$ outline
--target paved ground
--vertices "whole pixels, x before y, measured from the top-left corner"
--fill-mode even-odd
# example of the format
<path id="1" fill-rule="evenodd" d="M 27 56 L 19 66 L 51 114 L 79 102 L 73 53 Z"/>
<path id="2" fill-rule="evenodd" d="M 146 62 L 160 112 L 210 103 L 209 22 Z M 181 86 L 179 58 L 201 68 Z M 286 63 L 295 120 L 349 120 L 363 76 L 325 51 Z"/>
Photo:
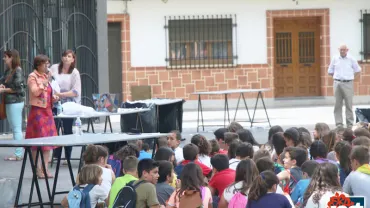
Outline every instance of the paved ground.
<path id="1" fill-rule="evenodd" d="M 305 127 L 312 131 L 313 131 L 315 123 L 320 122 L 328 123 L 332 127 L 334 126 L 333 107 L 322 107 L 312 106 L 314 107 L 296 108 L 282 108 L 268 109 L 271 125 L 281 125 L 284 129 L 292 126 Z M 183 137 L 188 138 L 182 145 L 188 143 L 191 136 L 196 133 L 197 119 L 197 112 L 192 111 L 190 112 L 184 112 L 183 125 Z M 0 178 L 14 178 L 18 181 L 21 163 L 22 162 L 7 162 L 0 160 L 0 173 Z M 204 113 L 204 120 L 205 124 L 219 125 L 223 127 L 223 111 L 209 111 Z M 69 174 L 67 170 L 67 166 L 62 166 L 59 177 L 57 191 L 65 191 L 70 189 L 72 185 L 69 178 Z M 262 143 L 266 142 L 267 138 L 268 124 L 262 122 L 251 129 L 258 142 Z M 24 179 L 21 199 L 23 202 L 28 201 L 29 192 L 31 184 L 31 174 L 29 164 L 26 169 L 25 179 Z M 212 126 L 214 127 L 206 127 L 204 132 L 198 132 L 204 134 L 208 139 L 213 139 L 213 131 L 219 127 Z M 13 149 L 7 148 L 0 148 L 0 159 L 12 154 Z M 112 117 L 112 122 L 115 133 L 116 132 L 120 131 L 119 117 Z M 265 112 L 262 110 L 257 110 L 256 115 L 256 119 L 261 120 L 265 119 Z M 236 120 L 242 120 L 247 117 L 246 111 L 238 111 L 238 115 Z M 40 179 L 44 199 L 47 199 L 46 187 L 44 181 Z M 102 132 L 105 124 L 96 124 L 95 126 L 96 132 Z M 80 148 L 74 148 L 72 157 L 79 157 Z M 78 162 L 76 161 L 72 161 L 72 165 L 75 171 L 77 170 Z M 0 199 L 2 197 L 1 193 L 5 191 L 10 192 L 9 188 L 7 189 L 0 190 Z M 56 202 L 60 202 L 62 195 L 56 197 Z M 234 115 L 234 111 L 229 111 L 232 119 Z M 243 125 L 249 128 L 249 123 L 243 123 Z M 369 106 L 356 106 L 355 107 L 365 108 Z M 36 200 L 36 195 L 34 190 L 34 200 Z M 2 188 L 1 183 L 0 184 L 0 189 Z M 2 207 L 0 201 L 0 208 Z M 54 170 L 55 165 L 52 169 Z"/>

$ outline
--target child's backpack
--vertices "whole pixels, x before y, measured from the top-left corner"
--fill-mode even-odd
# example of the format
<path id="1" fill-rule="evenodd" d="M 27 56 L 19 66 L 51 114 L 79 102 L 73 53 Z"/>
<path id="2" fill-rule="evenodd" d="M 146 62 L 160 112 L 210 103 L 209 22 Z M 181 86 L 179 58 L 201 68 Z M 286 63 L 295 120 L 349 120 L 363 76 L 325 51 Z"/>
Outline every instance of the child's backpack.
<path id="1" fill-rule="evenodd" d="M 115 160 L 114 155 L 110 155 L 107 161 L 107 164 L 111 165 L 113 171 L 116 177 L 119 177 L 121 175 L 121 171 L 122 165 L 121 160 L 116 159 Z"/>
<path id="2" fill-rule="evenodd" d="M 205 190 L 206 190 L 202 185 L 201 189 L 201 193 L 200 193 L 197 191 L 184 191 L 186 192 L 182 195 L 180 197 L 179 207 L 177 208 L 203 208 L 203 198 L 205 195 Z M 177 198 L 176 196 L 175 200 Z"/>
<path id="3" fill-rule="evenodd" d="M 90 199 L 89 193 L 95 185 L 93 184 L 88 184 L 86 187 L 82 188 L 78 185 L 77 185 L 69 192 L 67 197 L 69 208 L 91 208 Z"/>
<path id="4" fill-rule="evenodd" d="M 295 178 L 291 173 L 290 170 L 287 170 L 288 174 L 289 172 L 290 178 L 289 180 L 285 180 L 287 181 L 284 187 L 283 192 L 290 195 L 291 194 L 293 190 L 291 186 L 292 186 L 293 182 L 295 185 L 298 181 Z M 291 180 L 292 179 L 294 180 Z"/>
<path id="5" fill-rule="evenodd" d="M 246 196 L 243 194 L 239 192 L 238 192 L 235 194 L 234 195 L 230 201 L 228 205 L 228 208 L 245 208 L 247 205 L 248 200 Z"/>
<path id="6" fill-rule="evenodd" d="M 121 189 L 118 193 L 113 203 L 113 207 L 114 207 L 135 208 L 136 204 L 137 195 L 135 189 L 141 184 L 147 182 L 145 181 L 140 181 L 136 184 L 134 186 L 134 182 L 137 180 L 133 180 L 126 184 L 126 186 Z"/>

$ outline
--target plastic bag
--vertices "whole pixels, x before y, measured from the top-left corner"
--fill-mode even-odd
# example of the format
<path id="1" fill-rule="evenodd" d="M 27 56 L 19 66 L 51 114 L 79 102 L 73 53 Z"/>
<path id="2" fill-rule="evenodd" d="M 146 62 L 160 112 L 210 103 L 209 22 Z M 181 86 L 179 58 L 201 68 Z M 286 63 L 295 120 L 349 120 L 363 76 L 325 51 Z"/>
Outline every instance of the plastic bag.
<path id="1" fill-rule="evenodd" d="M 12 208 L 14 207 L 15 199 L 17 191 L 18 183 L 19 180 L 15 178 L 1 178 L 0 181 L 0 207 L 3 208 Z"/>
<path id="2" fill-rule="evenodd" d="M 99 115 L 98 112 L 97 112 L 91 107 L 84 106 L 77 103 L 71 102 L 67 102 L 63 104 L 62 103 L 63 113 L 65 115 Z"/>

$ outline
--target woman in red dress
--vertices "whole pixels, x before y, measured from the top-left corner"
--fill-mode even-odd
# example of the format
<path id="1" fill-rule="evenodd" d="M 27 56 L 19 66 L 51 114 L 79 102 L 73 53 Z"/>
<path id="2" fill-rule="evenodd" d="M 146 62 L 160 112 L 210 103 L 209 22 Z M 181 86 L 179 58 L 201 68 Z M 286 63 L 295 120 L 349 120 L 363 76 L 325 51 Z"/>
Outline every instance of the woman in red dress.
<path id="1" fill-rule="evenodd" d="M 26 131 L 25 139 L 40 138 L 42 137 L 57 136 L 57 133 L 54 121 L 52 110 L 52 106 L 59 98 L 52 94 L 52 90 L 51 86 L 49 82 L 48 71 L 47 67 L 48 57 L 44 55 L 37 55 L 34 60 L 34 71 L 29 75 L 28 79 L 29 97 L 29 101 L 31 108 L 29 113 Z M 50 151 L 56 147 L 43 146 L 42 148 L 42 152 L 45 162 L 45 167 L 48 167 L 48 164 L 50 156 Z M 42 170 L 42 166 L 38 160 L 38 166 L 37 174 L 38 178 L 45 178 L 45 176 L 52 179 L 53 175 L 47 170 L 46 174 Z M 32 147 L 32 152 L 34 161 L 36 157 L 36 147 Z"/>

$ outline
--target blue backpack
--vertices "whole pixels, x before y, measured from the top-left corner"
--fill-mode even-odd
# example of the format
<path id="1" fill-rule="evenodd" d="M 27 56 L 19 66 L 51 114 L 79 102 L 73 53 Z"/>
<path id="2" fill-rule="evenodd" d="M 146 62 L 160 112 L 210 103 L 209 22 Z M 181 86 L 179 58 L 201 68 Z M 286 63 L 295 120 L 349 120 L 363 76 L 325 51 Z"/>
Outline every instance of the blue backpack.
<path id="1" fill-rule="evenodd" d="M 91 208 L 90 198 L 89 193 L 95 185 L 93 184 L 88 184 L 86 187 L 82 188 L 78 185 L 77 185 L 69 192 L 67 197 L 69 208 Z"/>
<path id="2" fill-rule="evenodd" d="M 121 176 L 121 166 L 122 168 L 121 160 L 115 159 L 113 155 L 110 155 L 107 161 L 108 164 L 111 165 L 112 169 L 115 174 L 116 178 L 117 177 Z"/>

